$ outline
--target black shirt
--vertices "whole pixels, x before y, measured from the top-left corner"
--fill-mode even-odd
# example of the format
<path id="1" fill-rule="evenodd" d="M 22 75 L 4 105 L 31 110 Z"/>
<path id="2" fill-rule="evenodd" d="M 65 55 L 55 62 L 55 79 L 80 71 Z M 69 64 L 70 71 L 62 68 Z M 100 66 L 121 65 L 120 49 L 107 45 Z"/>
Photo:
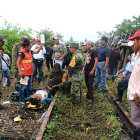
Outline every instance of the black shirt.
<path id="1" fill-rule="evenodd" d="M 119 62 L 121 60 L 119 52 L 117 52 L 111 51 L 109 62 L 109 67 L 112 68 L 117 68 L 118 64 L 118 60 Z"/>
<path id="2" fill-rule="evenodd" d="M 53 49 L 50 48 L 46 48 L 46 54 L 45 55 L 46 59 L 52 59 Z"/>
<path id="3" fill-rule="evenodd" d="M 94 61 L 95 57 L 98 57 L 98 52 L 95 50 L 90 50 L 87 52 L 86 59 L 85 71 L 89 72 L 93 69 L 95 61 L 95 59 Z"/>
<path id="4" fill-rule="evenodd" d="M 17 55 L 19 56 L 23 59 L 25 56 L 25 55 L 22 51 Z M 33 52 L 34 51 L 30 50 L 31 54 L 33 54 Z"/>

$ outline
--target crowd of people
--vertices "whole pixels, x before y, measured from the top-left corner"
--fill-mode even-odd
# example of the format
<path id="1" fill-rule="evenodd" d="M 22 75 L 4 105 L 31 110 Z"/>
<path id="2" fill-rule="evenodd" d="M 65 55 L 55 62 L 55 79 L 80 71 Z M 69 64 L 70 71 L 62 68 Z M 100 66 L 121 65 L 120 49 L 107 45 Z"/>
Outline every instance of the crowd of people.
<path id="1" fill-rule="evenodd" d="M 116 45 L 114 44 L 108 47 L 108 41 L 107 37 L 102 37 L 99 45 L 97 49 L 94 49 L 93 42 L 87 40 L 84 44 L 87 50 L 86 59 L 84 56 L 79 50 L 79 44 L 72 42 L 68 45 L 61 44 L 58 37 L 53 38 L 55 44 L 52 49 L 49 43 L 45 46 L 41 42 L 41 38 L 34 39 L 31 41 L 25 36 L 21 36 L 21 41 L 13 47 L 12 54 L 12 64 L 15 68 L 16 72 L 20 76 L 18 76 L 17 80 L 20 80 L 19 99 L 20 104 L 25 102 L 25 88 L 26 90 L 26 96 L 30 99 L 32 103 L 36 103 L 37 101 L 45 99 L 44 96 L 44 91 L 42 95 L 36 94 L 31 96 L 31 90 L 32 84 L 37 77 L 38 84 L 41 85 L 42 81 L 43 73 L 43 66 L 44 58 L 46 61 L 46 66 L 49 72 L 50 70 L 50 66 L 52 70 L 49 75 L 48 81 L 48 85 L 46 88 L 50 96 L 54 96 L 57 90 L 60 90 L 70 95 L 72 100 L 71 100 L 73 104 L 80 104 L 82 96 L 82 89 L 81 87 L 85 77 L 85 83 L 87 88 L 87 92 L 86 96 L 88 104 L 92 104 L 94 101 L 93 91 L 94 92 L 96 88 L 100 94 L 104 94 L 107 92 L 106 85 L 106 78 L 107 72 L 111 77 L 112 82 L 114 82 L 117 76 L 121 77 L 117 88 L 118 92 L 118 96 L 112 100 L 121 102 L 124 90 L 127 89 L 127 97 L 130 102 L 131 116 L 133 123 L 135 127 L 134 132 L 134 138 L 136 138 L 138 134 L 138 131 L 140 135 L 140 105 L 139 101 L 140 93 L 140 30 L 135 33 L 135 35 L 129 38 L 133 43 L 132 47 L 133 53 L 128 56 L 128 62 L 125 67 L 121 69 L 121 58 L 120 54 L 116 50 Z M 10 57 L 4 53 L 4 49 L 2 47 L 6 41 L 3 35 L 0 35 L 0 67 L 3 67 L 0 70 L 0 84 L 0 95 L 2 95 L 2 91 L 11 84 L 10 65 Z"/>

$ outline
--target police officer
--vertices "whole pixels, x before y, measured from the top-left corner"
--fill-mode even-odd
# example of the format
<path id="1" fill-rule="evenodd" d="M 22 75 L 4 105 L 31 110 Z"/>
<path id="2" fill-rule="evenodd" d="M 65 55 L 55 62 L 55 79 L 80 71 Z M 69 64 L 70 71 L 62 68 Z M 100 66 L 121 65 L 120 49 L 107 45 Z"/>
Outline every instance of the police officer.
<path id="1" fill-rule="evenodd" d="M 21 38 L 21 39 L 20 43 L 15 44 L 15 45 L 12 49 L 12 64 L 15 68 L 16 70 L 15 74 L 15 78 L 18 79 L 16 76 L 18 71 L 17 70 L 16 61 L 18 57 L 19 52 L 21 51 L 21 48 L 23 45 L 24 38 L 25 40 L 27 37 L 22 35 Z"/>
<path id="2" fill-rule="evenodd" d="M 2 67 L 1 54 L 0 55 L 0 100 L 2 96 L 2 87 L 3 89 L 2 80 Z M 5 41 L 6 41 L 4 36 L 0 34 L 0 47 L 2 47 L 3 46 Z M 2 107 L 1 103 L 0 105 L 0 109 Z"/>
<path id="3" fill-rule="evenodd" d="M 71 43 L 70 46 L 70 52 L 73 54 L 72 57 L 71 61 L 68 67 L 68 74 L 71 79 L 71 92 L 70 90 L 72 97 L 72 103 L 75 104 L 79 104 L 81 101 L 82 92 L 81 90 L 81 86 L 84 79 L 83 71 L 82 71 L 84 64 L 84 57 L 81 53 L 81 52 L 78 51 L 78 45 L 79 47 L 78 43 Z"/>

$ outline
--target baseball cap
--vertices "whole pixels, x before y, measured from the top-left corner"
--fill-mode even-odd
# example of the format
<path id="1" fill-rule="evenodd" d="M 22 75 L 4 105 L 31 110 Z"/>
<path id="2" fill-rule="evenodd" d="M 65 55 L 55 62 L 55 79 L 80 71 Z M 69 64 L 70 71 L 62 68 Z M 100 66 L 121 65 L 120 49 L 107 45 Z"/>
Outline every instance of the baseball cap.
<path id="1" fill-rule="evenodd" d="M 6 41 L 4 36 L 1 34 L 0 35 L 0 40 L 5 42 Z"/>
<path id="2" fill-rule="evenodd" d="M 41 40 L 42 39 L 38 38 L 37 37 L 36 42 L 41 42 Z"/>
<path id="3" fill-rule="evenodd" d="M 27 36 L 21 35 L 21 40 L 27 39 Z"/>
<path id="4" fill-rule="evenodd" d="M 91 41 L 86 41 L 85 45 L 89 44 L 92 45 L 93 45 L 93 42 Z"/>
<path id="5" fill-rule="evenodd" d="M 138 30 L 133 36 L 128 38 L 130 40 L 132 40 L 137 37 L 140 37 L 140 30 Z"/>
<path id="6" fill-rule="evenodd" d="M 53 36 L 53 40 L 59 40 L 59 37 L 55 36 L 54 38 Z"/>

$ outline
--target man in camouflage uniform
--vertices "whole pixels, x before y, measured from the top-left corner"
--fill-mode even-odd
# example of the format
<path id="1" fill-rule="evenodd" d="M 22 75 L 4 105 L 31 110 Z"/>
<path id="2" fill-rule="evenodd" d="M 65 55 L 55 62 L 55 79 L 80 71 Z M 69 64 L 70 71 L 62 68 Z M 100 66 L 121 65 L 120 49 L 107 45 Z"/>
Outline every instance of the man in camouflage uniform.
<path id="1" fill-rule="evenodd" d="M 22 35 L 21 38 L 21 39 L 20 43 L 15 44 L 15 45 L 12 49 L 12 64 L 15 68 L 16 72 L 15 70 L 15 77 L 17 82 L 19 80 L 18 76 L 17 72 L 18 73 L 17 67 L 16 64 L 17 59 L 18 55 L 21 50 L 21 48 L 23 44 L 24 39 L 28 38 L 27 37 Z"/>
<path id="2" fill-rule="evenodd" d="M 63 92 L 64 93 L 69 92 L 70 90 L 70 82 L 67 82 L 68 78 L 68 74 L 62 69 L 61 70 L 60 65 L 59 63 L 55 63 L 54 68 L 50 74 L 48 82 L 48 89 L 50 90 L 50 94 L 54 96 L 56 91 L 59 90 Z"/>
<path id="3" fill-rule="evenodd" d="M 78 50 L 78 44 L 76 43 L 71 43 L 70 46 L 70 50 L 72 54 L 73 54 L 72 59 L 68 67 L 68 74 L 71 79 L 71 87 L 72 103 L 75 104 L 79 104 L 81 101 L 82 92 L 81 90 L 81 86 L 84 79 L 83 69 L 84 63 L 84 57 Z"/>
<path id="4" fill-rule="evenodd" d="M 58 63 L 59 63 L 62 68 L 63 59 L 66 54 L 66 47 L 62 44 L 59 42 L 59 38 L 58 37 L 54 37 L 53 39 L 55 43 L 54 47 L 53 48 L 53 55 L 52 56 L 53 64 Z"/>
<path id="5" fill-rule="evenodd" d="M 0 100 L 2 96 L 2 90 L 3 86 L 2 81 L 2 67 L 1 54 L 0 55 Z M 5 37 L 4 36 L 0 34 L 0 47 L 2 47 L 3 46 L 5 41 Z M 1 109 L 1 105 L 0 103 L 0 107 Z"/>

